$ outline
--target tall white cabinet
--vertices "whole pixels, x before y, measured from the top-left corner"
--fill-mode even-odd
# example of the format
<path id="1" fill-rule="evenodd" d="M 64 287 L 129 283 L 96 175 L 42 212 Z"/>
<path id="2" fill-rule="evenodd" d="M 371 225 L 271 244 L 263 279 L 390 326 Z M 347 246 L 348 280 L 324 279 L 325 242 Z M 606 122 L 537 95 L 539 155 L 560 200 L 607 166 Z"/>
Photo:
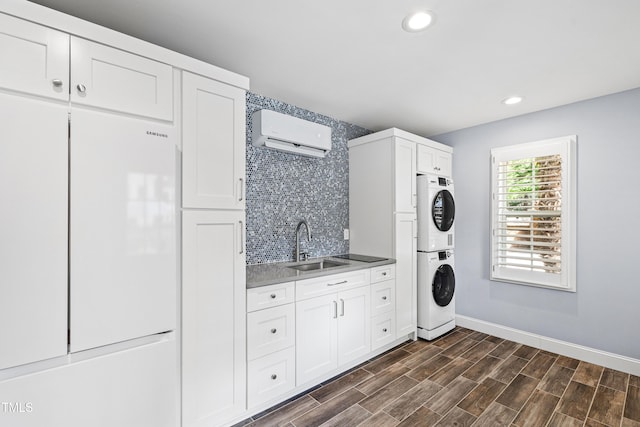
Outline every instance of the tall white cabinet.
<path id="1" fill-rule="evenodd" d="M 182 174 L 182 232 L 182 423 L 184 427 L 221 425 L 241 415 L 246 408 L 246 293 L 245 270 L 245 203 L 244 199 L 246 102 L 245 90 L 185 72 L 182 79 L 183 151 Z"/>
<path id="2" fill-rule="evenodd" d="M 417 165 L 432 164 L 432 158 L 422 151 L 423 146 L 436 144 L 426 139 L 398 129 L 393 128 L 349 141 L 350 183 L 350 252 L 396 258 L 395 311 L 395 339 L 411 335 L 416 338 L 417 322 L 417 229 L 416 206 L 416 183 Z"/>

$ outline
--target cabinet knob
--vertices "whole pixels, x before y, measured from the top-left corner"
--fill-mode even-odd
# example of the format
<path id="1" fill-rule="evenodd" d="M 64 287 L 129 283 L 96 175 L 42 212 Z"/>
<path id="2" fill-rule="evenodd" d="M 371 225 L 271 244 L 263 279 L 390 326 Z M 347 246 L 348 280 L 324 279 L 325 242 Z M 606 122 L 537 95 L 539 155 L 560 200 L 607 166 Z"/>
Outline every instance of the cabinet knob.
<path id="1" fill-rule="evenodd" d="M 276 328 L 272 328 L 271 331 L 272 334 L 274 334 L 278 331 L 277 330 Z"/>
<path id="2" fill-rule="evenodd" d="M 383 296 L 382 299 L 383 300 L 387 300 L 387 296 Z"/>
<path id="3" fill-rule="evenodd" d="M 383 328 L 383 332 L 387 333 L 385 332 L 387 332 L 387 328 Z"/>
<path id="4" fill-rule="evenodd" d="M 62 87 L 63 83 L 64 82 L 60 79 L 53 79 L 52 81 L 52 85 L 55 87 Z"/>
<path id="5" fill-rule="evenodd" d="M 86 93 L 86 86 L 82 84 L 78 84 L 76 87 L 79 93 L 83 94 Z"/>
<path id="6" fill-rule="evenodd" d="M 275 299 L 276 298 L 276 294 L 271 294 L 270 297 L 271 299 Z"/>
<path id="7" fill-rule="evenodd" d="M 382 272 L 382 276 L 386 276 L 387 274 L 387 272 Z"/>
<path id="8" fill-rule="evenodd" d="M 277 375 L 276 374 L 272 374 L 271 377 L 272 380 L 276 380 L 277 379 Z"/>

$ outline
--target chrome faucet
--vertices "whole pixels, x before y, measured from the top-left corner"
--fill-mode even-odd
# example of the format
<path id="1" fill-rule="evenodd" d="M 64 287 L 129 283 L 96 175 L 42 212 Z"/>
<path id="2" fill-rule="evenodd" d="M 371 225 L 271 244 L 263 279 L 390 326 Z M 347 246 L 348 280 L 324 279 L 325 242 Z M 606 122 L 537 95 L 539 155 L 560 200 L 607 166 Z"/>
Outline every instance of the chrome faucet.
<path id="1" fill-rule="evenodd" d="M 311 231 L 309 226 L 305 219 L 302 219 L 297 225 L 295 232 L 296 241 L 295 254 L 295 261 L 298 262 L 306 260 L 308 257 L 308 253 L 300 253 L 300 243 L 299 232 L 303 224 L 307 230 L 307 239 L 309 242 L 312 238 Z"/>

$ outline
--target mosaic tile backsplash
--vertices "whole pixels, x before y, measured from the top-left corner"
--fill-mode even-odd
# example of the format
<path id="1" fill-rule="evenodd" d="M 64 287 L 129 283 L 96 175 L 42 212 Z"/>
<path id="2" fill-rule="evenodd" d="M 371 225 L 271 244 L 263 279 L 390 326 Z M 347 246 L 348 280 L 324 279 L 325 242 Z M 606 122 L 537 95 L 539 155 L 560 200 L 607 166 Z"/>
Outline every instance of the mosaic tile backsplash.
<path id="1" fill-rule="evenodd" d="M 347 140 L 371 133 L 369 130 L 256 94 L 247 92 L 247 102 L 246 229 L 246 263 L 252 264 L 293 261 L 295 248 L 295 227 L 301 219 L 306 219 L 311 229 L 312 239 L 308 242 L 304 226 L 300 232 L 301 251 L 309 252 L 311 258 L 348 253 L 349 248 L 348 241 L 344 240 L 343 230 L 348 227 L 349 212 L 348 161 Z M 331 127 L 332 131 L 332 151 L 323 159 L 311 158 L 253 146 L 251 142 L 252 113 L 261 109 L 272 110 Z"/>

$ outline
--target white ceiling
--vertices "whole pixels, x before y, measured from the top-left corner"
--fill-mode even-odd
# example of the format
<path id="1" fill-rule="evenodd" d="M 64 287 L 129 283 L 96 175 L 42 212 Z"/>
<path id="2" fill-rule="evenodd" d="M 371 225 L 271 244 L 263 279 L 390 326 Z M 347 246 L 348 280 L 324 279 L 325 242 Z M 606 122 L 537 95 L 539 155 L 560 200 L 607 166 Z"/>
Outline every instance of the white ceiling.
<path id="1" fill-rule="evenodd" d="M 249 77 L 253 92 L 374 130 L 395 126 L 424 136 L 428 136 L 633 88 L 640 87 L 640 0 L 285 0 L 35 0 L 35 2 L 177 51 Z M 409 12 L 422 8 L 432 10 L 437 16 L 435 25 L 421 33 L 406 33 L 401 28 L 401 20 Z M 515 106 L 504 106 L 500 101 L 513 93 L 525 96 L 525 102 Z"/>

